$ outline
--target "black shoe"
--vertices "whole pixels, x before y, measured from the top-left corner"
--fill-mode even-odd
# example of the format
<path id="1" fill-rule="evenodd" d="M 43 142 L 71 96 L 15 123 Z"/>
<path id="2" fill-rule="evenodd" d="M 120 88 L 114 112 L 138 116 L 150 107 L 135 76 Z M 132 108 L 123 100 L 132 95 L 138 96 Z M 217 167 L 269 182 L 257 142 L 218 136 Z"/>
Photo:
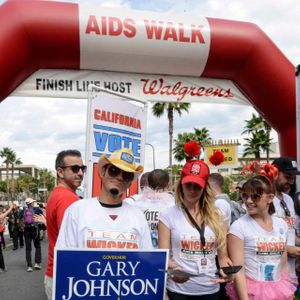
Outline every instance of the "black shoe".
<path id="1" fill-rule="evenodd" d="M 11 250 L 17 250 L 19 248 L 14 248 Z"/>

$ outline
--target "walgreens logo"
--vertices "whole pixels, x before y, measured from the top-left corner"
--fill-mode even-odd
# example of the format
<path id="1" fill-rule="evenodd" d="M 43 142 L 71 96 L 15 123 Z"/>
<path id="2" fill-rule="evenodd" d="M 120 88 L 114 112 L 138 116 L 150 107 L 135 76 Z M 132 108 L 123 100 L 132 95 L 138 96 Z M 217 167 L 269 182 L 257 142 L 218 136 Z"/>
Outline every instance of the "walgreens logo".
<path id="1" fill-rule="evenodd" d="M 179 101 L 183 100 L 186 96 L 197 97 L 207 97 L 209 96 L 227 98 L 231 98 L 234 96 L 230 88 L 226 90 L 221 88 L 202 86 L 190 85 L 184 84 L 180 81 L 173 84 L 165 83 L 163 78 L 160 78 L 157 80 L 141 78 L 141 82 L 143 82 L 143 93 L 146 95 L 170 95 L 177 96 L 177 100 Z"/>

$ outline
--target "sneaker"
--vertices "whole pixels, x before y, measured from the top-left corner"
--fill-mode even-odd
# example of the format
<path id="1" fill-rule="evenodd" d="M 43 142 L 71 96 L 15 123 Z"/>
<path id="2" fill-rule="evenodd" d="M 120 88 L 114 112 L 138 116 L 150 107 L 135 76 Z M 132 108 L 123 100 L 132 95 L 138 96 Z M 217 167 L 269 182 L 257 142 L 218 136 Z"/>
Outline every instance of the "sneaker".
<path id="1" fill-rule="evenodd" d="M 0 268 L 0 273 L 7 272 L 7 268 L 2 269 L 4 268 Z"/>
<path id="2" fill-rule="evenodd" d="M 34 268 L 34 269 L 38 270 L 42 269 L 42 268 L 41 264 L 35 263 Z"/>
<path id="3" fill-rule="evenodd" d="M 27 270 L 27 272 L 32 272 L 33 270 L 33 268 L 32 267 L 28 267 Z"/>

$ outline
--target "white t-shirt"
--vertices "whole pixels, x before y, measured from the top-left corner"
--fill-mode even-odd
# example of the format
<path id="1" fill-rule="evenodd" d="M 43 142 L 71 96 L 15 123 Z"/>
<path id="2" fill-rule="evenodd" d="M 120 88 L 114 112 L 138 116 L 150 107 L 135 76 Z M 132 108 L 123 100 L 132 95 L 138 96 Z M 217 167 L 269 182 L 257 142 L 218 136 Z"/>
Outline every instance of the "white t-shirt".
<path id="1" fill-rule="evenodd" d="M 288 230 L 287 224 L 280 218 L 276 216 L 272 216 L 273 226 L 273 230 L 269 232 L 265 230 L 250 216 L 246 214 L 232 224 L 230 228 L 229 233 L 234 235 L 244 241 L 244 259 L 245 275 L 257 281 L 277 281 L 280 277 L 280 262 L 282 254 L 286 249 Z"/>
<path id="2" fill-rule="evenodd" d="M 157 230 L 159 218 L 160 213 L 175 204 L 175 199 L 170 193 L 166 192 L 158 192 L 153 190 L 149 188 L 145 188 L 143 192 L 139 196 L 135 202 L 131 197 L 124 200 L 124 201 L 129 203 L 140 209 L 143 213 L 148 223 L 149 228 L 151 236 L 152 243 L 154 248 L 158 248 L 158 230 Z"/>
<path id="3" fill-rule="evenodd" d="M 225 199 L 221 198 L 221 195 L 220 195 L 216 198 L 215 203 L 215 205 L 218 207 L 222 214 L 224 218 L 225 223 L 227 224 L 227 228 L 229 228 L 231 223 L 231 209 L 230 205 Z"/>
<path id="4" fill-rule="evenodd" d="M 196 277 L 190 277 L 190 279 L 184 283 L 177 283 L 168 278 L 167 287 L 170 291 L 188 295 L 204 295 L 216 293 L 219 289 L 219 284 L 210 281 L 217 276 L 214 275 L 217 271 L 215 260 L 217 251 L 215 247 L 215 243 L 216 237 L 212 230 L 207 225 L 205 228 L 205 233 L 206 247 L 207 255 L 203 255 L 202 245 L 200 241 L 200 235 L 196 228 L 192 227 L 184 215 L 181 209 L 176 206 L 173 206 L 160 214 L 160 220 L 171 232 L 170 256 L 173 261 L 184 270 L 194 273 L 200 272 L 204 274 Z"/>
<path id="5" fill-rule="evenodd" d="M 128 203 L 129 204 L 134 205 L 137 200 L 138 202 L 141 197 L 141 194 L 136 194 L 134 195 L 133 195 L 125 199 L 124 198 L 124 202 Z"/>
<path id="6" fill-rule="evenodd" d="M 287 217 L 280 203 L 280 200 L 275 196 L 273 199 L 273 203 L 275 207 L 275 215 L 276 215 L 281 218 L 287 223 L 288 227 L 288 238 L 287 245 L 294 246 L 295 246 L 296 238 L 296 216 L 294 207 L 294 203 L 292 199 L 288 194 L 282 193 L 284 202 L 285 202 L 290 212 L 291 216 Z M 295 259 L 288 256 L 288 260 L 290 271 L 294 276 L 295 274 Z"/>
<path id="7" fill-rule="evenodd" d="M 107 208 L 102 206 L 99 202 L 97 198 L 90 198 L 81 200 L 74 203 L 66 210 L 59 233 L 56 245 L 57 248 L 91 248 L 114 249 L 135 249 L 139 248 L 148 249 L 153 249 L 148 226 L 143 214 L 137 209 L 126 203 L 122 203 L 122 206 L 114 208 Z"/>

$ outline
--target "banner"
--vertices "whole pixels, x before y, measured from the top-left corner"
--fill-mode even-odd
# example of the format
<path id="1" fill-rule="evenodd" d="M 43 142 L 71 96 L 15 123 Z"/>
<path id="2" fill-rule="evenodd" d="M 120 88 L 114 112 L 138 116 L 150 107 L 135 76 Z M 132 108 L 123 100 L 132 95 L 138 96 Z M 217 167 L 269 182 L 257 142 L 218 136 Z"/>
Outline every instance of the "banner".
<path id="1" fill-rule="evenodd" d="M 135 11 L 123 9 L 119 10 L 115 9 L 102 7 L 98 9 L 94 7 L 89 7 L 86 5 L 79 5 L 80 63 L 80 69 L 95 70 L 111 70 L 126 71 L 131 70 L 137 72 L 141 72 L 146 65 L 149 73 L 159 74 L 163 73 L 189 75 L 200 76 L 206 65 L 210 48 L 211 33 L 209 23 L 205 17 L 182 14 L 180 15 L 151 12 L 151 16 L 146 11 Z"/>
<path id="2" fill-rule="evenodd" d="M 166 273 L 161 270 L 167 269 L 168 254 L 167 250 L 157 250 L 145 251 L 141 250 L 121 251 L 107 251 L 84 249 L 67 249 L 65 250 L 55 249 L 54 264 L 53 293 L 53 300 L 99 299 L 120 300 L 141 300 L 145 299 L 150 300 L 165 299 Z"/>
<path id="3" fill-rule="evenodd" d="M 94 71 L 54 70 L 39 70 L 33 74 L 21 84 L 10 96 L 25 96 L 47 97 L 77 98 L 86 99 L 88 96 L 88 85 L 91 83 L 114 92 L 146 101 L 181 102 L 193 102 L 226 104 L 251 105 L 247 99 L 239 90 L 232 81 L 228 80 L 214 79 L 194 77 L 184 77 L 126 73 Z"/>
<path id="4" fill-rule="evenodd" d="M 104 154 L 108 157 L 116 150 L 123 148 L 128 148 L 132 150 L 136 164 L 143 165 L 144 161 L 146 128 L 147 110 L 145 105 L 141 104 L 138 105 L 128 102 L 128 100 L 120 97 L 99 92 L 92 92 L 88 101 L 88 106 L 86 148 L 86 159 L 88 168 L 87 170 L 85 190 L 85 197 L 91 197 L 99 195 L 100 191 L 100 179 L 98 175 L 98 162 L 100 157 Z M 130 194 L 134 194 L 138 192 L 138 186 L 136 181 L 126 196 Z"/>
<path id="5" fill-rule="evenodd" d="M 220 169 L 229 168 L 235 168 L 239 166 L 238 161 L 238 145 L 217 145 L 213 146 L 207 146 L 205 149 L 205 163 L 211 168 L 216 168 Z M 221 151 L 224 155 L 225 160 L 224 161 L 221 165 L 215 167 L 215 166 L 210 163 L 209 158 L 213 153 L 217 151 L 217 150 Z"/>

